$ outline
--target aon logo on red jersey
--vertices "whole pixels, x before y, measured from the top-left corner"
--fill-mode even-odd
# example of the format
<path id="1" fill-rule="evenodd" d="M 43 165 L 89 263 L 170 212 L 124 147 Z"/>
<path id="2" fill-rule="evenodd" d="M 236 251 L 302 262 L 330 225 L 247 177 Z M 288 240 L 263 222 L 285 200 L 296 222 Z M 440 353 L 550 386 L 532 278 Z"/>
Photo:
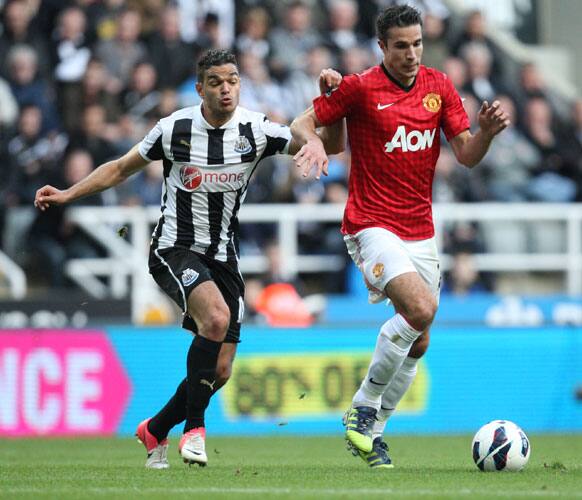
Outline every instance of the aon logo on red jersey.
<path id="1" fill-rule="evenodd" d="M 436 132 L 436 129 L 420 131 L 416 130 L 412 130 L 408 134 L 404 125 L 400 125 L 397 129 L 392 139 L 385 144 L 385 152 L 389 153 L 393 152 L 395 148 L 401 148 L 403 152 L 423 150 L 427 148 L 431 148 L 433 143 Z"/>

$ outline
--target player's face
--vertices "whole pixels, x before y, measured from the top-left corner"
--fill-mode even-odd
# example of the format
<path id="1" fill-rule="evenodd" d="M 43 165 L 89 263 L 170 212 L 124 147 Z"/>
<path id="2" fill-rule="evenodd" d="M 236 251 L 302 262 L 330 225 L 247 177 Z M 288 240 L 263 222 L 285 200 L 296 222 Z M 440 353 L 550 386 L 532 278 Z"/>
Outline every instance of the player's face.
<path id="1" fill-rule="evenodd" d="M 204 81 L 197 83 L 197 91 L 202 99 L 205 112 L 212 118 L 219 120 L 232 115 L 239 103 L 240 89 L 240 78 L 237 67 L 231 63 L 218 66 L 212 66 L 206 71 Z"/>
<path id="2" fill-rule="evenodd" d="M 394 27 L 389 30 L 388 38 L 384 41 L 379 39 L 379 44 L 384 56 L 383 61 L 386 68 L 390 74 L 402 84 L 406 86 L 411 85 L 419 70 L 423 50 L 422 37 L 422 33 L 420 25 L 413 25 L 405 27 Z"/>

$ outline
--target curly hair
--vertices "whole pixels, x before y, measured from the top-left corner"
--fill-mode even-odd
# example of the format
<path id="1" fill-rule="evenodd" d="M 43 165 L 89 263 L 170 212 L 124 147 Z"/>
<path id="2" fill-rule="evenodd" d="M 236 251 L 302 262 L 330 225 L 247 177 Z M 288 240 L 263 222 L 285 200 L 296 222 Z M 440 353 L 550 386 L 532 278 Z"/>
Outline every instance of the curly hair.
<path id="1" fill-rule="evenodd" d="M 220 66 L 226 64 L 233 64 L 238 67 L 238 63 L 234 54 L 228 50 L 218 49 L 211 49 L 202 55 L 197 64 L 197 80 L 201 83 L 204 81 L 205 73 L 211 66 Z"/>
<path id="2" fill-rule="evenodd" d="M 406 27 L 416 25 L 420 25 L 422 28 L 422 18 L 420 12 L 416 9 L 408 5 L 398 5 L 389 7 L 382 11 L 377 18 L 376 26 L 378 39 L 384 41 L 388 40 L 390 28 L 397 27 Z"/>

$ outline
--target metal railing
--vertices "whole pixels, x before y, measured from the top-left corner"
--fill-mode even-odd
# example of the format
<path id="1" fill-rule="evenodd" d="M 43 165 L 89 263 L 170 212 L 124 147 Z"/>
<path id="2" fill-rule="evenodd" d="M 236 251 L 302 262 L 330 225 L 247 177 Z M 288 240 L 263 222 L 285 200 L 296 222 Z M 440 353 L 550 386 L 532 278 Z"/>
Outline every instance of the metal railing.
<path id="1" fill-rule="evenodd" d="M 147 257 L 152 225 L 156 223 L 160 213 L 158 207 L 78 207 L 69 209 L 69 217 L 107 251 L 107 257 L 101 258 L 73 259 L 67 262 L 65 271 L 68 276 L 95 298 L 111 297 L 127 297 L 131 290 L 135 320 L 139 318 L 145 305 L 159 298 L 157 290 L 147 272 Z M 582 204 L 438 204 L 433 208 L 439 248 L 442 252 L 443 229 L 448 225 L 462 221 L 469 221 L 494 225 L 510 222 L 520 225 L 531 224 L 558 223 L 563 229 L 563 241 L 559 242 L 562 249 L 548 253 L 533 253 L 529 250 L 476 254 L 475 259 L 477 269 L 481 271 L 556 271 L 565 273 L 567 293 L 574 295 L 582 294 Z M 310 273 L 340 270 L 345 264 L 345 255 L 299 255 L 299 226 L 301 222 L 340 222 L 343 212 L 343 205 L 309 205 L 249 204 L 241 208 L 240 217 L 241 223 L 261 223 L 276 224 L 285 278 L 293 278 L 299 273 Z M 244 273 L 260 273 L 267 269 L 267 258 L 262 255 L 241 255 L 241 268 Z M 17 266 L 6 263 L 0 256 L 0 265 L 11 280 L 13 293 L 22 296 L 22 273 L 18 271 Z M 452 265 L 450 256 L 442 254 L 442 267 L 446 270 Z M 121 238 L 117 231 L 127 226 L 128 239 Z"/>

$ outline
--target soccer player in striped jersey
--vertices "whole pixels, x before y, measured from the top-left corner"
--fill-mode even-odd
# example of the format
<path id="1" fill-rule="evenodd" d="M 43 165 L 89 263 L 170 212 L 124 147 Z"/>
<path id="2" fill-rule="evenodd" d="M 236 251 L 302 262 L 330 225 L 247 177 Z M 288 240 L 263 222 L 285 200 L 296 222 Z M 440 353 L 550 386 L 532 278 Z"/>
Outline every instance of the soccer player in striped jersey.
<path id="1" fill-rule="evenodd" d="M 201 105 L 179 110 L 158 122 L 142 141 L 121 158 L 101 165 L 82 181 L 63 191 L 47 184 L 36 192 L 35 205 L 43 211 L 52 205 L 61 205 L 115 186 L 153 161 L 162 159 L 164 176 L 161 215 L 153 234 L 149 262 L 150 273 L 158 284 L 184 311 L 183 327 L 196 334 L 187 355 L 187 375 L 165 407 L 153 417 L 140 423 L 136 433 L 148 451 L 147 468 L 167 468 L 167 436 L 171 428 L 185 420 L 184 432 L 178 448 L 184 462 L 206 465 L 204 413 L 211 397 L 229 378 L 239 338 L 243 311 L 244 282 L 239 270 L 237 250 L 238 224 L 237 214 L 244 199 L 250 178 L 262 159 L 275 154 L 296 154 L 303 144 L 292 138 L 289 127 L 270 122 L 265 115 L 239 107 L 240 77 L 234 54 L 224 50 L 211 50 L 199 60 L 197 90 L 202 99 Z M 344 149 L 345 137 L 342 122 L 318 131 L 328 154 L 339 153 Z M 342 76 L 332 70 L 323 70 L 318 81 L 322 92 L 338 86 Z M 317 167 L 318 174 L 327 170 L 327 157 Z"/>
<path id="2" fill-rule="evenodd" d="M 420 65 L 422 53 L 422 21 L 419 12 L 409 5 L 388 7 L 379 16 L 377 22 L 378 43 L 383 53 L 382 63 L 359 74 L 346 76 L 335 92 L 315 98 L 313 107 L 292 123 L 293 136 L 307 144 L 295 158 L 299 167 L 308 168 L 314 163 L 321 164 L 326 157 L 321 141 L 315 133 L 315 128 L 346 118 L 352 157 L 348 197 L 342 227 L 348 251 L 361 271 L 369 291 L 369 302 L 376 303 L 388 299 L 394 304 L 396 314 L 381 327 L 368 372 L 353 400 L 344 420 L 348 447 L 373 467 L 392 467 L 382 436 L 386 422 L 415 377 L 418 359 L 426 352 L 429 340 L 429 328 L 436 312 L 440 290 L 440 273 L 432 216 L 432 184 L 436 162 L 440 152 L 440 135 L 442 129 L 458 161 L 470 169 L 482 159 L 494 137 L 510 124 L 507 116 L 497 103 L 483 103 L 478 115 L 479 129 L 474 135 L 469 130 L 470 123 L 459 96 L 449 79 L 442 72 Z"/>

